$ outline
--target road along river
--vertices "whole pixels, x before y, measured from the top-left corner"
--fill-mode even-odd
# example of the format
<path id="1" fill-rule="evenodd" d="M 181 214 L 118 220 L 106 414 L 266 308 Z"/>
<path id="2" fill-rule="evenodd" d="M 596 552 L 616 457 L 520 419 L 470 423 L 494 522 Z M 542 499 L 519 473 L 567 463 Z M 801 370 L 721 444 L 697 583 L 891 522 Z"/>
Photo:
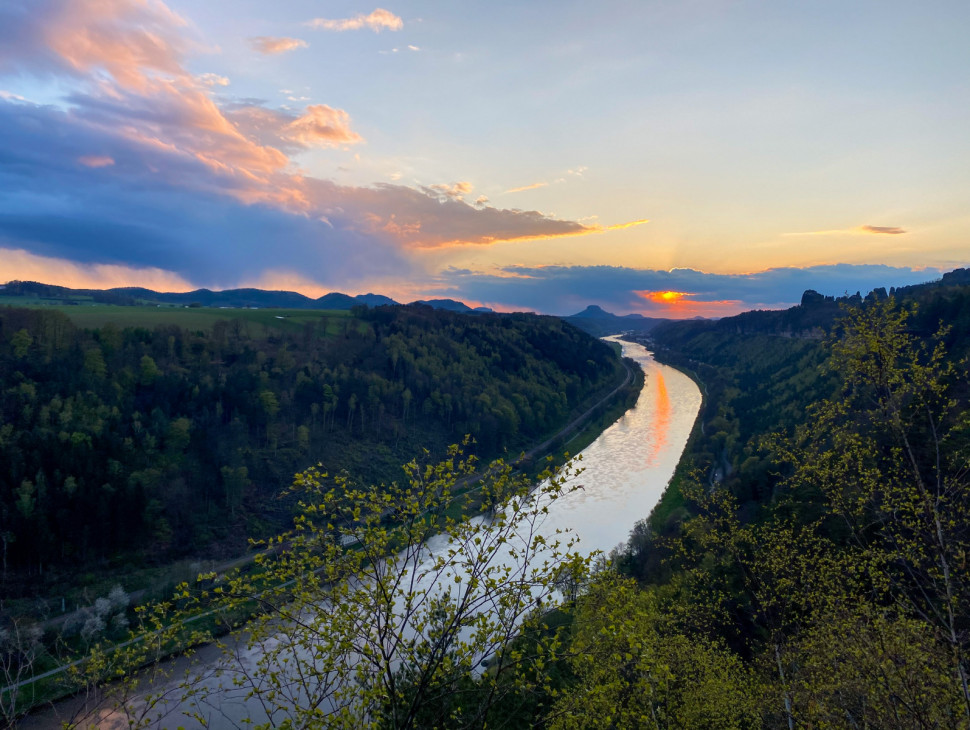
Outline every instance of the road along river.
<path id="1" fill-rule="evenodd" d="M 551 503 L 542 533 L 552 534 L 554 530 L 568 528 L 579 538 L 581 550 L 608 552 L 625 539 L 636 521 L 647 516 L 660 498 L 677 465 L 700 407 L 701 395 L 694 382 L 680 372 L 656 362 L 641 345 L 622 342 L 623 354 L 638 362 L 646 373 L 645 384 L 636 404 L 583 451 L 580 465 L 584 470 L 578 479 L 582 487 Z M 222 728 L 238 727 L 241 720 L 251 716 L 257 722 L 261 721 L 259 707 L 244 699 L 245 692 L 229 690 L 218 696 L 210 697 L 205 713 L 209 719 L 209 727 Z M 67 710 L 66 704 L 28 719 L 24 726 L 31 728 L 58 727 Z M 195 727 L 195 722 L 182 715 L 180 707 L 173 702 L 167 706 L 168 713 L 154 727 Z M 109 713 L 92 719 L 95 725 L 105 728 L 128 726 L 125 718 Z M 206 662 L 210 650 L 202 650 L 201 659 Z M 215 650 L 211 650 L 213 664 L 218 660 Z M 173 695 L 180 694 L 173 683 Z"/>

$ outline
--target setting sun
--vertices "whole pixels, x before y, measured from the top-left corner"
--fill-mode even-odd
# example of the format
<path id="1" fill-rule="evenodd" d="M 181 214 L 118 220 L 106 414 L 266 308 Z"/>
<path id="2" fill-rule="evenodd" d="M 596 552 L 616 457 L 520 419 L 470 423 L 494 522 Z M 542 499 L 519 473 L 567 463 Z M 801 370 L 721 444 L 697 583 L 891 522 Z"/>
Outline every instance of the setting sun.
<path id="1" fill-rule="evenodd" d="M 653 292 L 649 291 L 637 292 L 642 297 L 651 301 L 660 303 L 669 304 L 678 302 L 685 297 L 692 296 L 692 294 L 687 292 L 673 291 L 659 291 Z"/>

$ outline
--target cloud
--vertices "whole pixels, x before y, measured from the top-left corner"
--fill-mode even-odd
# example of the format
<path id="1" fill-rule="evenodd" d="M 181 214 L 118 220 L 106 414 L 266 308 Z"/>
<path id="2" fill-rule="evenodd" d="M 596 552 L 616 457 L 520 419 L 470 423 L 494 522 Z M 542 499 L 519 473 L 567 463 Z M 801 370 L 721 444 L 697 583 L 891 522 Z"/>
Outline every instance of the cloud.
<path id="1" fill-rule="evenodd" d="M 308 47 L 308 43 L 301 39 L 286 37 L 257 36 L 249 38 L 248 40 L 252 48 L 260 53 L 268 55 L 277 54 Z"/>
<path id="2" fill-rule="evenodd" d="M 147 149 L 124 140 L 107 140 L 96 130 L 80 130 L 63 117 L 46 117 L 46 128 L 57 140 L 46 149 L 21 147 L 34 127 L 11 123 L 0 104 L 0 125 L 6 130 L 0 142 L 0 157 L 10 162 L 0 173 L 0 248 L 25 250 L 36 256 L 74 261 L 77 265 L 106 265 L 136 269 L 159 269 L 204 286 L 232 286 L 270 270 L 314 271 L 317 282 L 335 285 L 367 275 L 399 273 L 407 277 L 415 269 L 393 238 L 374 236 L 350 226 L 333 226 L 311 215 L 297 215 L 263 201 L 246 204 L 213 185 L 212 174 L 205 164 L 186 158 L 177 169 L 165 149 Z M 73 161 L 78 156 L 68 150 L 75 142 L 86 147 L 108 148 L 116 162 L 110 173 L 94 176 Z M 40 279 L 47 281 L 60 269 L 53 267 Z M 3 257 L 5 276 L 14 276 Z"/>
<path id="3" fill-rule="evenodd" d="M 613 224 L 602 228 L 602 230 L 608 231 L 625 229 L 634 227 L 649 223 L 650 219 L 638 219 L 636 220 L 630 221 L 617 224 Z"/>
<path id="4" fill-rule="evenodd" d="M 407 45 L 408 49 L 415 52 L 419 52 L 421 50 L 420 47 L 413 45 Z"/>
<path id="5" fill-rule="evenodd" d="M 108 156 L 87 155 L 79 157 L 77 161 L 84 166 L 91 168 L 97 168 L 113 166 L 115 163 L 114 159 Z"/>
<path id="6" fill-rule="evenodd" d="M 163 271 L 202 285 L 234 285 L 272 271 L 316 272 L 313 281 L 342 283 L 380 275 L 416 276 L 422 272 L 411 249 L 530 240 L 597 233 L 605 229 L 526 210 L 499 209 L 463 200 L 473 187 L 465 180 L 421 189 L 388 183 L 356 188 L 302 174 L 292 156 L 310 148 L 341 148 L 363 142 L 345 111 L 321 104 L 308 106 L 302 112 L 269 108 L 262 100 L 223 100 L 212 92 L 221 77 L 199 77 L 185 70 L 185 55 L 194 48 L 187 23 L 156 0 L 13 0 L 0 6 L 0 73 L 52 78 L 66 90 L 57 106 L 0 98 L 0 247 L 76 264 Z"/>
<path id="7" fill-rule="evenodd" d="M 436 184 L 428 186 L 427 190 L 438 192 L 451 199 L 460 200 L 466 195 L 473 191 L 472 183 L 461 181 L 450 184 Z"/>
<path id="8" fill-rule="evenodd" d="M 506 194 L 520 192 L 544 187 L 548 186 L 548 182 L 540 182 L 532 184 L 514 188 L 505 191 Z"/>
<path id="9" fill-rule="evenodd" d="M 845 229 L 836 229 L 802 232 L 785 233 L 784 236 L 825 236 L 848 235 L 896 235 L 907 234 L 906 230 L 900 227 L 892 226 L 884 226 L 863 225 Z"/>
<path id="10" fill-rule="evenodd" d="M 0 255 L 4 262 L 3 280 L 37 281 L 75 288 L 101 289 L 128 286 L 137 286 L 163 291 L 188 291 L 195 288 L 177 274 L 157 268 L 143 268 L 109 264 L 80 264 L 64 259 L 40 256 L 21 249 L 0 248 Z"/>
<path id="11" fill-rule="evenodd" d="M 0 192 L 0 246 L 81 264 L 160 269 L 202 286 L 234 286 L 243 280 L 256 280 L 265 270 L 315 272 L 312 279 L 335 288 L 348 288 L 347 282 L 383 276 L 417 277 L 422 270 L 408 249 L 576 234 L 595 231 L 577 223 L 549 218 L 537 212 L 476 207 L 457 198 L 400 185 L 346 186 L 329 181 L 290 174 L 257 156 L 245 167 L 238 166 L 245 150 L 226 149 L 227 162 L 194 154 L 209 134 L 220 140 L 221 133 L 199 131 L 199 120 L 182 127 L 177 109 L 164 122 L 145 109 L 150 125 L 136 134 L 120 134 L 114 121 L 122 112 L 99 104 L 66 111 L 32 104 L 0 102 Z M 115 161 L 95 174 L 77 161 L 92 152 Z M 448 187 L 458 194 L 471 185 L 452 183 Z"/>
<path id="12" fill-rule="evenodd" d="M 186 34 L 188 23 L 162 3 L 130 0 L 8 0 L 0 6 L 0 73 L 40 70 L 82 77 L 101 71 L 106 72 L 120 86 L 127 89 L 144 89 L 151 79 L 160 76 L 176 77 L 185 75 L 181 60 L 192 45 Z"/>
<path id="13" fill-rule="evenodd" d="M 634 291 L 633 293 L 650 303 L 645 313 L 654 316 L 681 319 L 699 317 L 715 318 L 734 315 L 749 308 L 740 300 L 700 300 L 690 298 L 698 296 L 692 292 L 666 291 Z"/>
<path id="14" fill-rule="evenodd" d="M 339 32 L 366 28 L 378 33 L 385 29 L 396 31 L 403 29 L 403 20 L 389 11 L 378 7 L 368 15 L 359 14 L 351 18 L 343 19 L 331 19 L 317 18 L 309 21 L 305 24 L 312 28 Z"/>
<path id="15" fill-rule="evenodd" d="M 249 138 L 228 119 L 211 95 L 209 83 L 194 77 L 182 66 L 185 53 L 194 46 L 188 39 L 187 23 L 161 3 L 136 0 L 14 0 L 0 9 L 0 72 L 40 75 L 53 74 L 73 90 L 66 95 L 68 118 L 79 127 L 100 129 L 109 137 L 134 143 L 142 148 L 169 152 L 161 174 L 199 161 L 220 179 L 203 181 L 198 174 L 188 180 L 188 184 L 201 183 L 209 189 L 221 186 L 226 193 L 251 200 L 295 201 L 299 196 L 292 186 L 276 187 L 274 178 L 290 163 L 282 151 Z"/>
<path id="16" fill-rule="evenodd" d="M 305 182 L 308 196 L 335 225 L 380 238 L 389 238 L 406 248 L 429 248 L 459 245 L 485 245 L 503 241 L 523 241 L 552 237 L 589 234 L 601 231 L 572 221 L 551 218 L 537 211 L 474 207 L 460 198 L 460 184 L 445 186 L 456 195 L 448 195 L 433 187 L 418 189 L 387 183 L 378 183 L 368 187 L 351 187 L 339 186 L 329 181 L 308 178 Z"/>
<path id="17" fill-rule="evenodd" d="M 335 146 L 361 143 L 363 139 L 360 135 L 350 129 L 350 117 L 345 111 L 332 108 L 326 105 L 312 105 L 306 107 L 304 114 L 291 121 L 283 128 L 281 138 L 285 140 L 305 147 L 318 146 Z"/>
<path id="18" fill-rule="evenodd" d="M 596 304 L 609 311 L 620 314 L 635 313 L 666 317 L 723 316 L 751 309 L 788 307 L 798 303 L 804 290 L 813 289 L 828 295 L 841 295 L 858 291 L 866 293 L 876 287 L 904 286 L 938 278 L 940 272 L 934 269 L 920 270 L 891 266 L 835 264 L 805 268 L 777 268 L 745 274 L 713 274 L 690 269 L 656 270 L 608 266 L 511 266 L 485 272 L 449 269 L 439 275 L 435 289 L 427 296 L 451 296 L 484 302 L 489 306 L 567 315 L 581 311 L 590 304 Z"/>
<path id="19" fill-rule="evenodd" d="M 211 88 L 217 86 L 224 87 L 230 85 L 230 81 L 227 77 L 212 73 L 204 73 L 196 77 L 197 81 L 204 86 Z"/>
<path id="20" fill-rule="evenodd" d="M 222 110 L 225 117 L 244 137 L 266 148 L 286 153 L 312 148 L 340 147 L 362 143 L 364 138 L 352 130 L 349 115 L 344 111 L 324 105 L 312 105 L 306 107 L 303 114 L 296 114 L 287 110 L 267 108 L 257 101 L 250 100 L 229 106 Z"/>

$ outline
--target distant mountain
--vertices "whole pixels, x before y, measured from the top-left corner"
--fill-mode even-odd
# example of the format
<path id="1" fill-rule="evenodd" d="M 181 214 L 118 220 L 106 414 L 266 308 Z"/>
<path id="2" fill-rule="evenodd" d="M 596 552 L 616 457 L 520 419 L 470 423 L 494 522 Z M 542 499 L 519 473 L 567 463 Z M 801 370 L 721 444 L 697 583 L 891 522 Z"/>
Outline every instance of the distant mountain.
<path id="1" fill-rule="evenodd" d="M 451 299 L 432 299 L 430 300 L 418 300 L 410 303 L 415 304 L 431 306 L 432 308 L 458 312 L 469 313 L 475 311 L 462 302 Z"/>
<path id="2" fill-rule="evenodd" d="M 77 303 L 86 300 L 100 303 L 127 306 L 150 304 L 164 304 L 180 306 L 196 305 L 205 307 L 307 309 L 348 310 L 356 306 L 378 307 L 401 305 L 396 300 L 380 294 L 370 293 L 353 296 L 338 292 L 332 292 L 313 299 L 297 292 L 246 288 L 217 291 L 202 289 L 186 292 L 161 292 L 139 287 L 122 287 L 105 290 L 75 289 L 35 282 L 12 281 L 0 287 L 0 298 L 17 296 Z M 452 299 L 429 299 L 411 303 L 427 305 L 433 308 L 465 313 L 493 313 L 492 309 L 485 307 L 472 308 L 460 301 Z"/>
<path id="3" fill-rule="evenodd" d="M 304 309 L 315 308 L 314 300 L 299 293 L 287 291 L 271 291 L 249 288 L 218 291 L 203 289 L 182 293 L 160 293 L 142 289 L 138 290 L 137 298 L 152 302 L 187 305 L 196 304 L 206 307 L 219 307 L 242 308 L 248 307 Z M 108 290 L 113 293 L 127 294 L 129 290 L 125 289 Z"/>
<path id="4" fill-rule="evenodd" d="M 799 305 L 783 310 L 754 310 L 718 320 L 675 320 L 656 330 L 651 337 L 657 341 L 674 346 L 699 333 L 708 331 L 741 335 L 771 335 L 799 338 L 820 338 L 830 331 L 834 323 L 843 315 L 845 306 L 855 306 L 892 297 L 899 301 L 917 305 L 920 316 L 935 322 L 944 321 L 960 332 L 970 331 L 970 269 L 956 269 L 945 274 L 938 280 L 897 288 L 876 287 L 864 297 L 859 293 L 837 297 L 824 295 L 814 290 L 805 290 Z M 951 335 L 949 341 L 963 343 L 963 338 Z"/>
<path id="5" fill-rule="evenodd" d="M 180 306 L 196 305 L 206 307 L 312 309 L 327 309 L 348 310 L 355 306 L 367 306 L 398 305 L 397 301 L 385 296 L 371 293 L 353 296 L 335 292 L 313 299 L 297 292 L 248 288 L 233 289 L 218 291 L 200 289 L 188 292 L 161 292 L 139 287 L 122 287 L 105 290 L 75 289 L 35 282 L 12 281 L 0 288 L 0 296 L 17 296 L 69 302 L 92 300 L 98 303 L 122 305 L 166 304 Z"/>
<path id="6" fill-rule="evenodd" d="M 388 306 L 400 304 L 387 296 L 371 293 L 354 296 L 355 303 L 373 307 L 388 305 Z"/>
<path id="7" fill-rule="evenodd" d="M 570 317 L 576 318 L 582 317 L 587 318 L 615 318 L 618 316 L 607 312 L 597 305 L 590 305 L 582 311 Z"/>
<path id="8" fill-rule="evenodd" d="M 590 305 L 581 312 L 562 319 L 597 337 L 613 334 L 634 332 L 638 334 L 644 334 L 660 324 L 671 321 L 667 319 L 646 317 L 640 314 L 618 315 L 608 312 L 596 305 Z"/>
<path id="9" fill-rule="evenodd" d="M 356 304 L 354 297 L 349 295 L 337 292 L 332 292 L 319 297 L 315 302 L 318 308 L 325 309 L 348 310 Z"/>
<path id="10" fill-rule="evenodd" d="M 336 292 L 332 292 L 322 296 L 315 300 L 316 304 L 315 308 L 342 310 L 348 310 L 355 306 L 367 306 L 372 307 L 388 305 L 398 305 L 399 303 L 388 297 L 381 295 L 371 293 L 360 295 L 352 296 Z"/>

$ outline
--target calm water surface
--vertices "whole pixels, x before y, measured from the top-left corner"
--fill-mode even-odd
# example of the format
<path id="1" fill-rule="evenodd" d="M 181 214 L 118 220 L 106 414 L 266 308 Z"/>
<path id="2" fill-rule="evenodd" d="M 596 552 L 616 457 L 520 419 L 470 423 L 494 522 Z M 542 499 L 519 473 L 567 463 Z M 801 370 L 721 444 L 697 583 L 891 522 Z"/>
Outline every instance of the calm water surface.
<path id="1" fill-rule="evenodd" d="M 554 526 L 571 528 L 580 538 L 583 549 L 608 551 L 625 539 L 636 521 L 647 516 L 659 500 L 679 460 L 700 407 L 701 395 L 693 381 L 680 372 L 656 362 L 642 346 L 623 342 L 623 353 L 640 364 L 646 375 L 645 385 L 635 406 L 583 451 L 581 465 L 585 470 L 579 479 L 584 488 L 558 500 L 551 509 L 550 523 Z"/>
<path id="2" fill-rule="evenodd" d="M 660 498 L 680 458 L 701 403 L 701 395 L 694 382 L 678 371 L 657 363 L 643 347 L 623 342 L 623 353 L 640 364 L 646 375 L 645 385 L 635 406 L 583 451 L 580 465 L 585 471 L 577 478 L 582 488 L 554 502 L 543 531 L 547 534 L 558 528 L 570 528 L 580 539 L 580 550 L 608 552 L 626 538 L 636 521 L 647 516 Z M 210 727 L 223 728 L 239 727 L 241 719 L 260 713 L 237 692 L 228 691 L 213 698 L 206 714 L 211 718 Z M 172 702 L 169 714 L 153 727 L 194 727 Z M 52 712 L 41 714 L 28 723 L 28 727 L 60 727 L 55 708 Z M 93 721 L 102 728 L 127 727 L 124 718 L 103 715 Z M 209 661 L 215 662 L 219 657 L 214 653 Z"/>

